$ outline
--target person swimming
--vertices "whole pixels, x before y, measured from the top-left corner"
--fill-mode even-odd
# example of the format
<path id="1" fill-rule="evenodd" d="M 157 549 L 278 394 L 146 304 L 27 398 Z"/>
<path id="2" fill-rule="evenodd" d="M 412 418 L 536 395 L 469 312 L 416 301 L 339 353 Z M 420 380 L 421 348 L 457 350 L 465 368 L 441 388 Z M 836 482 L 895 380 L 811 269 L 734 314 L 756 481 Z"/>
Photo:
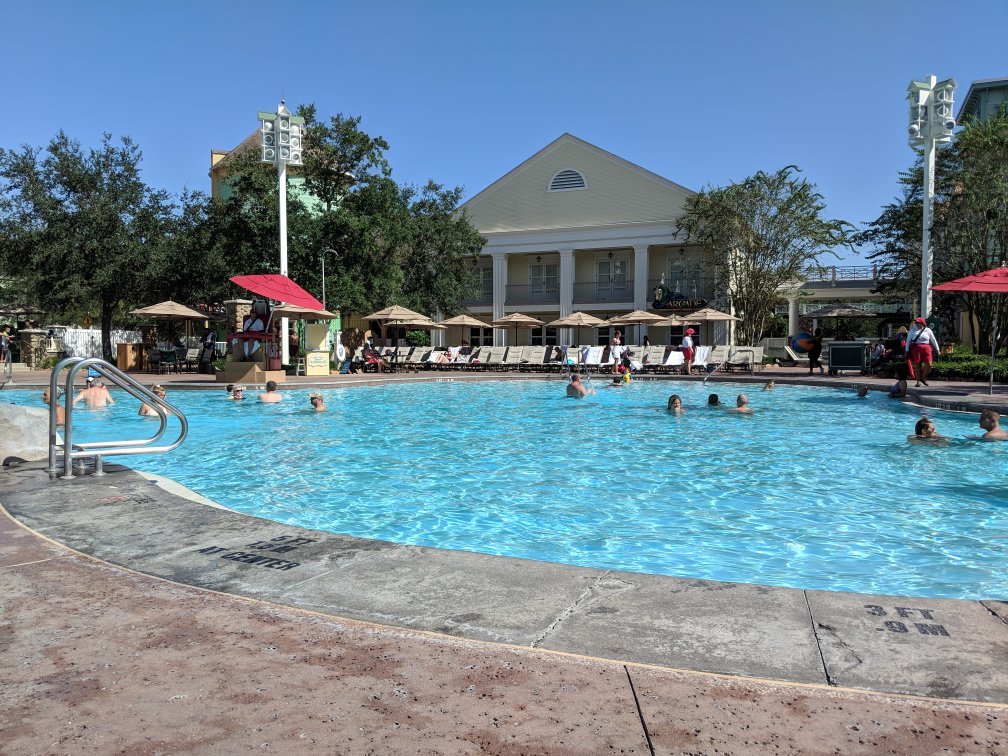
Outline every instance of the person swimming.
<path id="1" fill-rule="evenodd" d="M 718 394 L 714 393 L 709 395 L 707 403 L 708 406 L 723 406 L 719 398 Z"/>
<path id="2" fill-rule="evenodd" d="M 677 394 L 669 395 L 667 406 L 667 411 L 672 414 L 679 416 L 684 415 L 684 410 L 681 397 Z"/>

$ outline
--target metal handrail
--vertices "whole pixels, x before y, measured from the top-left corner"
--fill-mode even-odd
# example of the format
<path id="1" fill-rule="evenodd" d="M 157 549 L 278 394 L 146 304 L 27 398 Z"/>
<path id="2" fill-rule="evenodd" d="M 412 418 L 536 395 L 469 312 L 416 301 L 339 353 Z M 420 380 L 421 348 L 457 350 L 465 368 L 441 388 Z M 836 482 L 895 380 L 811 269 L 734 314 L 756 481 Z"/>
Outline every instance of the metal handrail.
<path id="1" fill-rule="evenodd" d="M 50 379 L 49 465 L 47 471 L 54 477 L 59 471 L 56 462 L 57 449 L 63 449 L 63 477 L 72 477 L 72 464 L 74 459 L 92 457 L 95 461 L 95 475 L 102 475 L 102 456 L 113 455 L 131 455 L 169 452 L 179 447 L 187 437 L 188 423 L 184 415 L 179 409 L 156 395 L 141 383 L 101 358 L 68 357 L 62 360 L 53 368 Z M 159 417 L 159 429 L 154 435 L 146 439 L 92 442 L 73 444 L 73 403 L 72 399 L 75 375 L 84 368 L 90 368 L 140 401 L 152 407 Z M 64 440 L 60 444 L 57 432 L 56 412 L 58 378 L 63 369 L 68 369 L 64 390 Z M 181 426 L 178 438 L 166 446 L 151 446 L 163 436 L 167 428 L 167 418 L 169 413 L 178 417 Z"/>

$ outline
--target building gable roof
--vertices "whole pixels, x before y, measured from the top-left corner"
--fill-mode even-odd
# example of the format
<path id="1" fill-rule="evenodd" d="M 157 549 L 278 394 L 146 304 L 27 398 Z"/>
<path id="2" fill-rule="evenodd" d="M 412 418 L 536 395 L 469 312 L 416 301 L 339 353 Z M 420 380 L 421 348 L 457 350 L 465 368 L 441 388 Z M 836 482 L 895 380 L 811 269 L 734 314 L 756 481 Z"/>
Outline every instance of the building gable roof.
<path id="1" fill-rule="evenodd" d="M 681 214 L 683 202 L 694 192 L 684 187 L 574 136 L 565 133 L 462 205 L 470 220 L 481 232 L 528 231 L 635 223 L 672 222 Z M 585 189 L 550 190 L 551 180 L 563 171 L 575 171 L 584 178 Z"/>

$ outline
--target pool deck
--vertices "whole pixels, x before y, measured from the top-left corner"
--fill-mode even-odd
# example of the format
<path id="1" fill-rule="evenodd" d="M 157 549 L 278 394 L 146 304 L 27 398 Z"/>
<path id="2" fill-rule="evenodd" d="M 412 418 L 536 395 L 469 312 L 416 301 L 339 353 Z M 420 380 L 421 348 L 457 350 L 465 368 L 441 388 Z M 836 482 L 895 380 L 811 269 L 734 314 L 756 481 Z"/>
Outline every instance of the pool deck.
<path id="1" fill-rule="evenodd" d="M 149 752 L 161 750 L 332 749 L 347 752 L 520 753 L 773 751 L 777 753 L 888 752 L 998 753 L 1008 748 L 1008 602 L 910 598 L 776 588 L 609 571 L 371 541 L 286 526 L 199 503 L 166 482 L 158 483 L 113 464 L 107 476 L 51 481 L 38 463 L 0 471 L 0 535 L 0 674 L 3 680 L 0 742 L 9 753 L 82 750 Z M 299 378 L 287 385 L 348 385 L 361 382 L 461 377 L 439 374 L 340 377 L 338 383 Z M 943 384 L 922 398 L 963 406 L 973 392 Z M 750 381 L 806 382 L 807 374 L 759 372 Z M 849 386 L 867 379 L 814 377 L 808 383 Z M 206 376 L 170 376 L 178 389 Z"/>

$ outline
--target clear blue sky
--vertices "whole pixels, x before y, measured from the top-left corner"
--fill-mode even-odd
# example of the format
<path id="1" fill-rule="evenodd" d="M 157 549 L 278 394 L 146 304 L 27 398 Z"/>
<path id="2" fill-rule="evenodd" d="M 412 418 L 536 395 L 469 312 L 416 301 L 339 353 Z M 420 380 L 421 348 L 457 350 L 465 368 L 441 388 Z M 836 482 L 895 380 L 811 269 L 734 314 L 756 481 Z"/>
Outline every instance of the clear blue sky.
<path id="1" fill-rule="evenodd" d="M 208 190 L 209 149 L 233 147 L 257 127 L 256 111 L 274 109 L 282 94 L 291 106 L 314 100 L 323 116 L 339 112 L 363 116 L 362 128 L 389 140 L 393 175 L 399 182 L 462 185 L 469 198 L 566 131 L 692 189 L 739 180 L 754 172 L 796 164 L 820 187 L 831 215 L 857 223 L 873 219 L 897 192 L 897 176 L 913 159 L 906 142 L 906 85 L 931 73 L 958 79 L 957 109 L 972 80 L 1008 76 L 1003 36 L 1008 24 L 1008 2 L 1000 0 L 958 2 L 854 0 L 663 2 L 578 1 L 297 3 L 247 1 L 71 2 L 0 0 L 7 63 L 2 92 L 7 105 L 0 145 L 43 144 L 61 128 L 86 145 L 95 144 L 103 131 L 132 136 L 142 147 L 146 182 L 177 194 L 184 186 Z"/>

